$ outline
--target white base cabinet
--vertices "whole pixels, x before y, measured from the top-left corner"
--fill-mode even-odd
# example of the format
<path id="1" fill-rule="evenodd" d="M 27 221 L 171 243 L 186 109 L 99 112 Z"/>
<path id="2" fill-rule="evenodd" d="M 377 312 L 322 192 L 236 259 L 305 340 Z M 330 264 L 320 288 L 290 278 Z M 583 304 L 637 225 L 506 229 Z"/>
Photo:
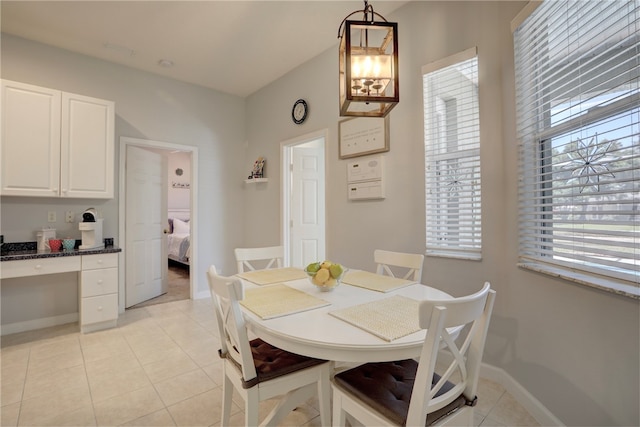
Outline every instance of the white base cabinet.
<path id="1" fill-rule="evenodd" d="M 118 317 L 118 254 L 82 255 L 82 269 L 80 273 L 79 312 L 80 332 L 85 333 L 116 326 Z"/>
<path id="2" fill-rule="evenodd" d="M 79 311 L 78 316 L 81 333 L 86 333 L 117 326 L 118 314 L 118 300 L 119 280 L 118 276 L 119 252 L 90 254 L 85 255 L 5 261 L 0 264 L 0 280 L 24 277 L 43 276 L 60 273 L 77 272 L 78 276 L 78 303 Z M 46 277 L 43 277 L 42 281 L 46 281 Z"/>
<path id="3" fill-rule="evenodd" d="M 113 102 L 2 79 L 2 114 L 0 195 L 23 196 L 81 198 L 114 198 L 114 127 L 115 107 Z"/>

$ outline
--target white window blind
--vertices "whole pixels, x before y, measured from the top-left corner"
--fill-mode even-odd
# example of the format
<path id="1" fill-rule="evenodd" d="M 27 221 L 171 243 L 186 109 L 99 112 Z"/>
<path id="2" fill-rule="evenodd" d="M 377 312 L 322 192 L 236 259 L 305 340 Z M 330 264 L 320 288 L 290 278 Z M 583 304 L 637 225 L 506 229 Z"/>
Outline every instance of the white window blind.
<path id="1" fill-rule="evenodd" d="M 640 295 L 640 1 L 544 1 L 514 32 L 517 126 L 520 159 L 519 206 L 520 264 L 554 273 L 600 287 L 604 286 L 634 297 Z"/>
<path id="2" fill-rule="evenodd" d="M 438 62 L 423 67 L 425 168 L 426 214 L 426 254 L 433 255 L 477 259 L 481 257 L 480 137 L 478 95 L 478 64 L 475 47 Z"/>

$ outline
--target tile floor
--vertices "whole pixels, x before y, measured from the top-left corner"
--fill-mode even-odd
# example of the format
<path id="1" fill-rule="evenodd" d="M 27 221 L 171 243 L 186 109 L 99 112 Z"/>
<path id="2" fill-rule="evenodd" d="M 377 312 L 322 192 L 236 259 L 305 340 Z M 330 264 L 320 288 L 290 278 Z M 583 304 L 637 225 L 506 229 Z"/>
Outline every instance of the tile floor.
<path id="1" fill-rule="evenodd" d="M 208 299 L 178 301 L 130 310 L 121 315 L 118 328 L 82 335 L 76 323 L 2 337 L 0 356 L 1 369 L 1 426 L 219 426 L 221 402 L 221 364 L 217 356 L 217 330 Z M 477 426 L 534 426 L 539 425 L 524 408 L 497 383 L 482 379 L 479 389 L 479 402 L 475 412 Z M 297 426 L 320 426 L 319 416 L 314 399 L 287 416 L 284 425 Z M 233 405 L 232 425 L 243 425 L 242 401 Z M 266 401 L 260 411 L 263 417 L 274 402 Z"/>

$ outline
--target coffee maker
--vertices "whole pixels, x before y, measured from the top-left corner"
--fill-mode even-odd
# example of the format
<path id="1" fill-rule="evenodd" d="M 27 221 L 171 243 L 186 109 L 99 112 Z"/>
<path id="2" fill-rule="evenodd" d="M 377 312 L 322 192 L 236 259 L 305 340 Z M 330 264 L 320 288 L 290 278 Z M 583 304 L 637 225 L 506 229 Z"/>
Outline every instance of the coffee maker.
<path id="1" fill-rule="evenodd" d="M 103 239 L 103 218 L 97 218 L 97 212 L 95 208 L 88 208 L 82 215 L 83 220 L 79 224 L 79 229 L 82 234 L 82 241 L 79 250 L 100 249 L 105 247 Z"/>

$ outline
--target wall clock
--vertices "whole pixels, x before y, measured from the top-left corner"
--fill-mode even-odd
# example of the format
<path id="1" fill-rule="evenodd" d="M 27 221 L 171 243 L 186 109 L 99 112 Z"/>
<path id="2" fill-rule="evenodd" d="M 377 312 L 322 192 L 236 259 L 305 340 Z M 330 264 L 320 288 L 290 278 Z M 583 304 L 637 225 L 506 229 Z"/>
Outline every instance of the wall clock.
<path id="1" fill-rule="evenodd" d="M 294 104 L 292 110 L 292 119 L 295 124 L 302 124 L 306 120 L 308 113 L 308 106 L 305 100 L 299 98 Z"/>

